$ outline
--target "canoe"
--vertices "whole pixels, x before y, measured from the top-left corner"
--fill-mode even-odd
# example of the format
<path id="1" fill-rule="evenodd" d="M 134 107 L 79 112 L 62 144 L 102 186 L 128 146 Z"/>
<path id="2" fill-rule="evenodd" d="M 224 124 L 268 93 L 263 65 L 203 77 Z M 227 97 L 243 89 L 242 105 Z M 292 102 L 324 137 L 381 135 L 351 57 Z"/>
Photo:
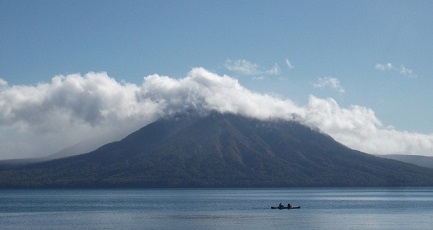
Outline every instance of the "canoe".
<path id="1" fill-rule="evenodd" d="M 300 206 L 291 206 L 293 207 L 288 208 L 290 207 L 280 207 L 282 208 L 278 207 L 271 207 L 271 209 L 281 209 L 279 210 L 286 209 L 300 209 Z"/>

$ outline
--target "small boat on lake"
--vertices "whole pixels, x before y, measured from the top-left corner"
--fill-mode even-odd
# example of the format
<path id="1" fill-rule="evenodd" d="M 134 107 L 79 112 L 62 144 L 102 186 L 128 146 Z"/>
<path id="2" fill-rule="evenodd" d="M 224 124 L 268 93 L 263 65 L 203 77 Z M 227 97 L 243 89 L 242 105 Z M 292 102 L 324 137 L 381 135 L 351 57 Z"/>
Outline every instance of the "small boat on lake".
<path id="1" fill-rule="evenodd" d="M 288 206 L 284 206 L 280 205 L 276 207 L 272 206 L 271 209 L 280 209 L 278 210 L 287 209 L 300 209 L 300 206 L 293 206 L 289 204 Z"/>

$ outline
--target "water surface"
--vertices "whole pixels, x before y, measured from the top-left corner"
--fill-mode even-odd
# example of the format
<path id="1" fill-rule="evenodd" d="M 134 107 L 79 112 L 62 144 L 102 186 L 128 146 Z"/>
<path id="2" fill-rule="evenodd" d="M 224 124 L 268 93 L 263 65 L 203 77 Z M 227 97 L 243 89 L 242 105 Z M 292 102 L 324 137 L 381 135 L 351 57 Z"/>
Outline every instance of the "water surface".
<path id="1" fill-rule="evenodd" d="M 0 224 L 2 229 L 198 229 L 433 229 L 433 188 L 396 188 L 298 189 L 288 188 L 286 189 L 162 189 L 108 190 L 0 190 Z M 289 202 L 293 205 L 301 205 L 301 210 L 273 210 L 269 207 L 278 205 L 281 201 L 285 206 Z"/>

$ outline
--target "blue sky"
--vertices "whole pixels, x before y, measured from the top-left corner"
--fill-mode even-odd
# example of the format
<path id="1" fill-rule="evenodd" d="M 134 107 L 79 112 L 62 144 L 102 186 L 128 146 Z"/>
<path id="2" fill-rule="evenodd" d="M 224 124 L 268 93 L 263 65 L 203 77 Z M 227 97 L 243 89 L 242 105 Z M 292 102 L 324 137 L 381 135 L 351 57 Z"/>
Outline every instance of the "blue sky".
<path id="1" fill-rule="evenodd" d="M 241 86 L 254 92 L 263 93 L 290 100 L 301 107 L 309 103 L 311 96 L 326 99 L 332 98 L 342 108 L 364 107 L 373 111 L 383 127 L 390 127 L 398 131 L 429 135 L 433 133 L 433 44 L 433 1 L 225 1 L 53 1 L 19 1 L 0 0 L 0 80 L 0 87 L 9 88 L 16 86 L 36 86 L 41 83 L 50 83 L 55 75 L 85 74 L 92 72 L 106 72 L 108 76 L 123 84 L 142 85 L 144 76 L 155 74 L 181 80 L 195 67 L 202 67 L 221 76 L 227 75 L 238 81 Z M 2 124 L 5 131 L 12 128 L 5 119 Z"/>

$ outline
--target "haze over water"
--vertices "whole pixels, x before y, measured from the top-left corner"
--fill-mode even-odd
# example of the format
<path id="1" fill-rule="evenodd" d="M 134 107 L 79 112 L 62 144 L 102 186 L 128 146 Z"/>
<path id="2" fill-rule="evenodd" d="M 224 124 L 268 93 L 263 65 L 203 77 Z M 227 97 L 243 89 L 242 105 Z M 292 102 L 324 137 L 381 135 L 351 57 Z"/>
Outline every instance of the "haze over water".
<path id="1" fill-rule="evenodd" d="M 0 222 L 3 229 L 288 229 L 431 229 L 433 214 L 433 188 L 355 188 L 333 189 L 304 189 L 289 188 L 285 189 L 192 189 L 106 190 L 0 190 Z M 273 210 L 269 207 L 278 205 L 281 201 L 285 206 L 289 202 L 293 205 L 301 205 L 301 210 Z"/>

